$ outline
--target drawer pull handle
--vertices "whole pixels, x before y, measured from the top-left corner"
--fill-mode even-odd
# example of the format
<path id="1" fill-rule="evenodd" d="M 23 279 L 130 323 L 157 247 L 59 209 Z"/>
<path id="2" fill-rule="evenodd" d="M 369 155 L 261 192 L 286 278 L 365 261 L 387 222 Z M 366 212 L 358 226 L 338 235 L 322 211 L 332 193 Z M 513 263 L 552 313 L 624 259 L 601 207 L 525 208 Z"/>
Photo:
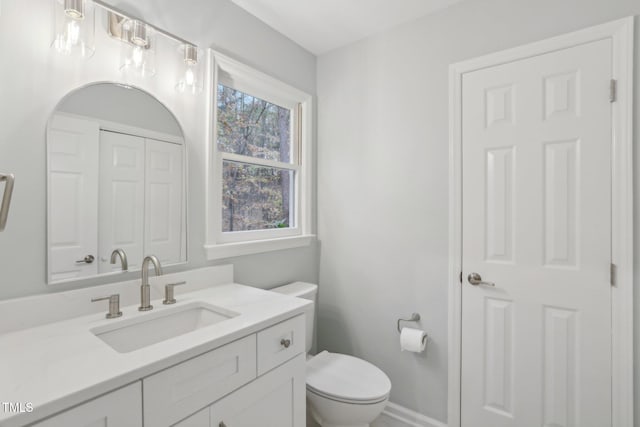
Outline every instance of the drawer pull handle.
<path id="1" fill-rule="evenodd" d="M 289 348 L 291 344 L 291 340 L 283 338 L 280 342 L 280 344 L 286 348 Z"/>
<path id="2" fill-rule="evenodd" d="M 222 421 L 219 423 L 219 427 L 227 427 L 225 423 Z"/>

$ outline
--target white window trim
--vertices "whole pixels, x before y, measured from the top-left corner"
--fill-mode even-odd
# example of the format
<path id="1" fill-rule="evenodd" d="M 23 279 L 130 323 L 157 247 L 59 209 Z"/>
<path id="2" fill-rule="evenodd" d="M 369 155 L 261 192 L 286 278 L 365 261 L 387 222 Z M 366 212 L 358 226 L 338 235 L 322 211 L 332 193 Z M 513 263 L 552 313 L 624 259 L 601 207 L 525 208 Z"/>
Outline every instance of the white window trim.
<path id="1" fill-rule="evenodd" d="M 207 258 L 211 260 L 278 250 L 307 246 L 315 239 L 311 227 L 313 191 L 312 182 L 312 167 L 313 109 L 312 96 L 252 68 L 216 51 L 208 49 L 207 91 L 206 174 L 206 242 L 204 246 Z M 294 217 L 296 226 L 284 229 L 263 230 L 229 233 L 222 233 L 222 216 L 221 212 L 222 192 L 222 177 L 221 168 L 223 156 L 225 160 L 243 160 L 244 157 L 228 153 L 221 154 L 217 149 L 217 103 L 216 94 L 218 83 L 222 83 L 265 100 L 290 109 L 297 115 L 300 125 L 297 144 L 293 144 L 292 156 L 298 160 L 283 169 L 295 171 Z M 256 158 L 251 160 L 252 164 L 283 168 L 282 163 Z"/>

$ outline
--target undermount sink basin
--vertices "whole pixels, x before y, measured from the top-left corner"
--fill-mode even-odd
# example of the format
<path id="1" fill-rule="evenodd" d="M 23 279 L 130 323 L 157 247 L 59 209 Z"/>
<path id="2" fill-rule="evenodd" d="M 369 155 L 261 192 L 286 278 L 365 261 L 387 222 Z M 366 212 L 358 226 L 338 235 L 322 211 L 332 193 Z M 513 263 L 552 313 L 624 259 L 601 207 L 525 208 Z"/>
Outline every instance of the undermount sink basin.
<path id="1" fill-rule="evenodd" d="M 92 329 L 92 333 L 115 350 L 121 353 L 126 353 L 200 329 L 229 319 L 239 314 L 203 303 L 196 302 L 169 309 L 160 309 L 156 312 L 147 314 L 135 319 L 119 321 L 115 323 Z"/>

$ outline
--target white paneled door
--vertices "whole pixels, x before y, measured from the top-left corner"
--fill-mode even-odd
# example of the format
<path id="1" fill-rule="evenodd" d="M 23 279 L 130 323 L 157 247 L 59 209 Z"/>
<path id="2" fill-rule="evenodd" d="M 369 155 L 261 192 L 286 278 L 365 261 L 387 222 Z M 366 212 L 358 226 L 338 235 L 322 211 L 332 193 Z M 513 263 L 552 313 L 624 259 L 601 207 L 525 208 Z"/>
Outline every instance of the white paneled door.
<path id="1" fill-rule="evenodd" d="M 463 427 L 611 427 L 611 151 L 612 131 L 609 92 L 612 53 L 611 38 L 464 74 L 462 82 L 462 155 L 463 193 L 461 418 Z"/>
<path id="2" fill-rule="evenodd" d="M 147 254 L 155 254 L 163 264 L 175 264 L 186 260 L 185 246 L 186 238 L 186 231 L 183 226 L 184 207 L 182 146 L 146 138 L 146 167 L 145 192 L 146 196 L 145 207 L 145 249 Z"/>
<path id="3" fill-rule="evenodd" d="M 48 277 L 51 282 L 94 276 L 98 270 L 96 259 L 98 252 L 98 226 L 97 222 L 98 200 L 95 189 L 98 181 L 98 142 L 99 128 L 97 122 L 58 114 L 50 120 L 47 145 L 48 167 L 48 258 Z"/>
<path id="4" fill-rule="evenodd" d="M 100 186 L 99 190 L 100 198 L 100 224 L 99 231 L 100 253 L 100 273 L 122 270 L 120 263 L 110 264 L 110 256 L 112 251 L 119 248 L 124 250 L 127 255 L 129 270 L 136 270 L 140 268 L 144 253 L 144 218 L 145 196 L 145 139 L 141 137 L 114 132 L 100 131 Z"/>

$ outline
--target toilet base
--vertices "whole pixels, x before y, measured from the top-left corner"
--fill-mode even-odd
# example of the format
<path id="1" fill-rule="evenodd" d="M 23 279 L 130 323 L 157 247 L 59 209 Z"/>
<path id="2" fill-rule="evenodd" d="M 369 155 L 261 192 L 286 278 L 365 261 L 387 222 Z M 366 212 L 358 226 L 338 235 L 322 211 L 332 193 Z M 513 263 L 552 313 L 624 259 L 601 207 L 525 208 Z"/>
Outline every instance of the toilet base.
<path id="1" fill-rule="evenodd" d="M 310 407 L 307 412 L 307 427 L 370 427 L 370 424 L 347 425 L 339 424 L 333 424 L 325 421 L 324 424 L 319 417 Z"/>
<path id="2" fill-rule="evenodd" d="M 370 423 L 378 417 L 382 412 L 388 401 L 388 397 L 382 401 L 371 404 L 351 404 L 332 400 L 316 394 L 307 390 L 307 407 L 313 419 L 321 427 L 370 427 Z"/>
<path id="3" fill-rule="evenodd" d="M 320 427 L 370 427 L 370 424 L 351 425 L 345 426 L 347 425 L 328 424 L 320 424 L 319 423 Z"/>

